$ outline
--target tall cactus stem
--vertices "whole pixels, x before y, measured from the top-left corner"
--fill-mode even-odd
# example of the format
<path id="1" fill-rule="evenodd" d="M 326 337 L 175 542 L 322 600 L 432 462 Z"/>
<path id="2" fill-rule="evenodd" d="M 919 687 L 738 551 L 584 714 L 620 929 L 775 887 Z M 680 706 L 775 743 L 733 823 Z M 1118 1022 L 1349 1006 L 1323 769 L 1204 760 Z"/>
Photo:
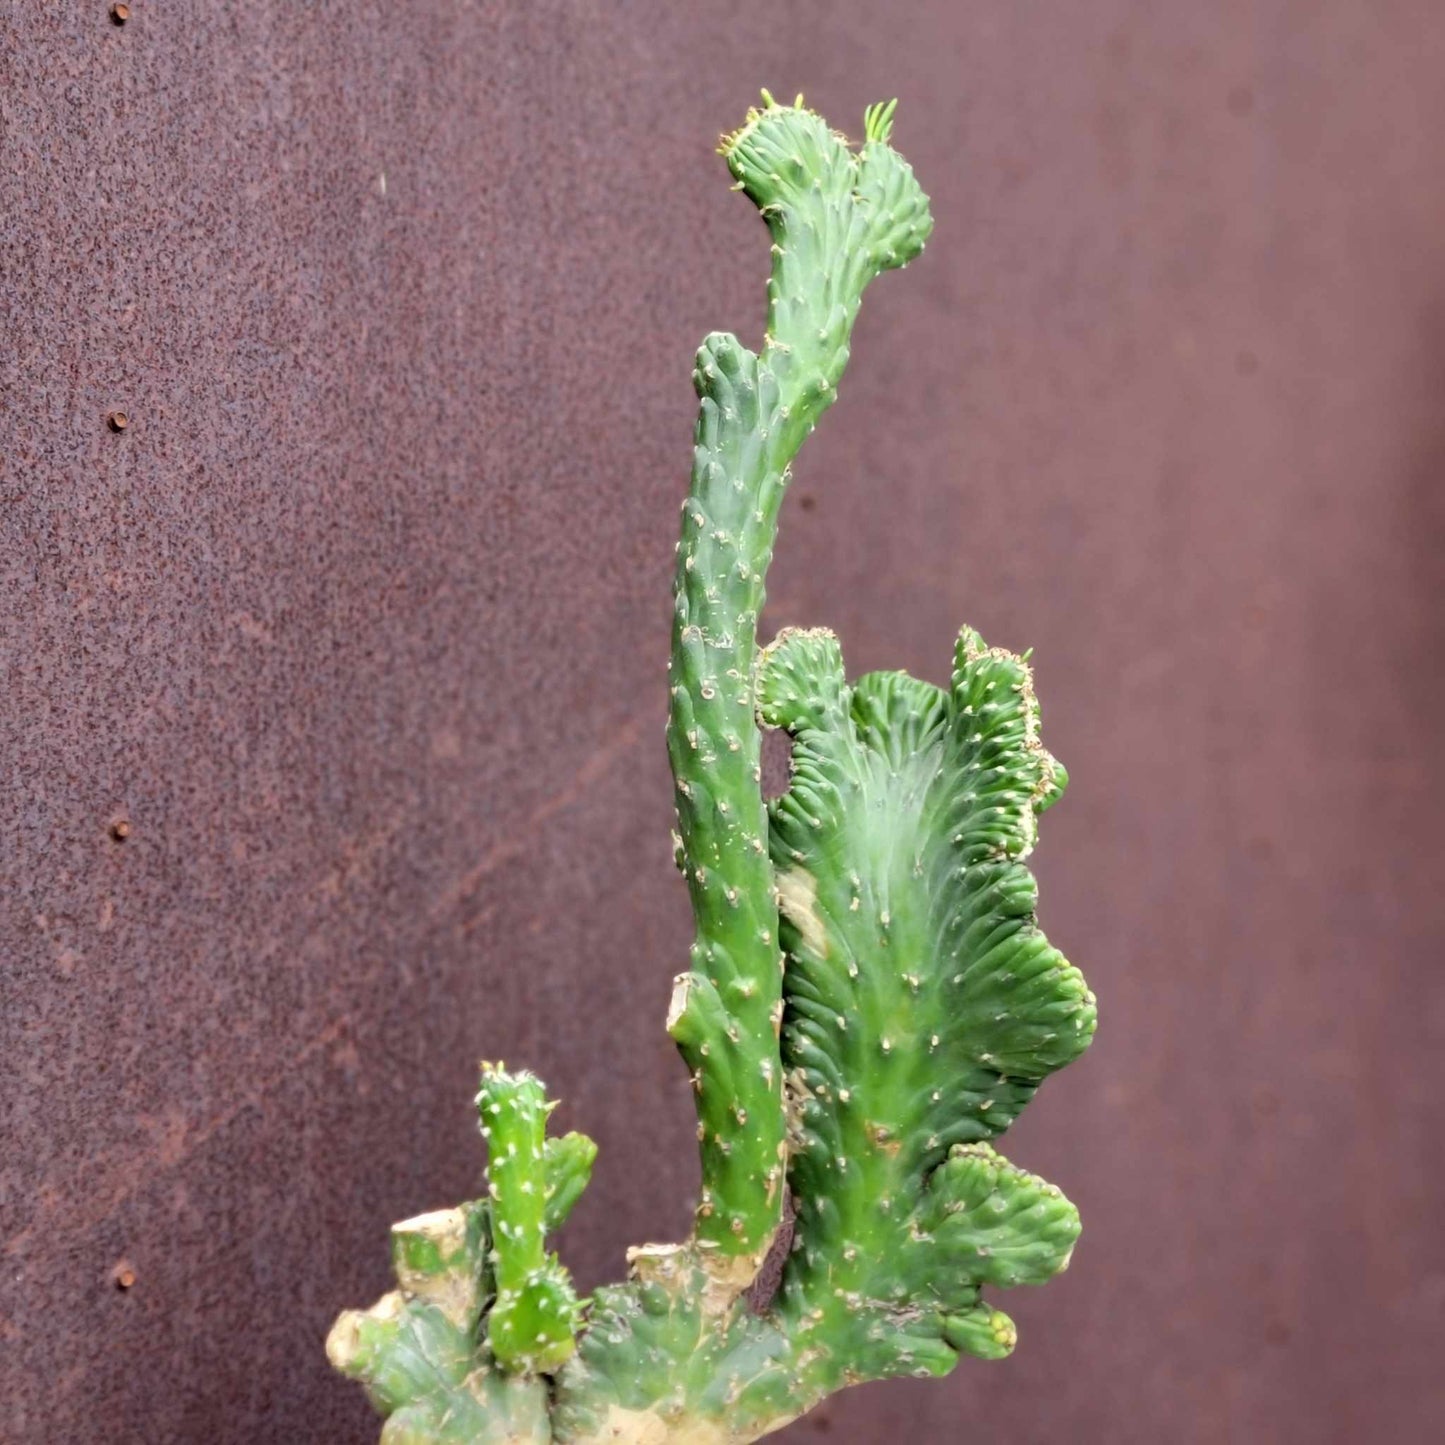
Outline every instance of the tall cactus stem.
<path id="1" fill-rule="evenodd" d="M 931 224 L 926 200 L 907 166 L 885 143 L 887 131 L 870 110 L 866 145 L 856 153 L 811 110 L 778 106 L 765 92 L 764 103 L 720 148 L 740 187 L 760 209 L 773 240 L 767 327 L 760 357 L 729 333 L 708 336 L 696 357 L 693 380 L 700 402 L 691 482 L 677 552 L 668 737 L 678 817 L 679 861 L 689 887 L 697 925 L 689 969 L 676 983 L 667 1025 L 692 1074 L 697 1097 L 703 1182 L 694 1230 L 706 1266 L 736 1292 L 747 1285 L 781 1222 L 787 1152 L 779 1046 L 783 969 L 775 883 L 769 858 L 753 685 L 765 581 L 792 459 L 836 395 L 863 289 L 874 276 L 919 254 Z"/>

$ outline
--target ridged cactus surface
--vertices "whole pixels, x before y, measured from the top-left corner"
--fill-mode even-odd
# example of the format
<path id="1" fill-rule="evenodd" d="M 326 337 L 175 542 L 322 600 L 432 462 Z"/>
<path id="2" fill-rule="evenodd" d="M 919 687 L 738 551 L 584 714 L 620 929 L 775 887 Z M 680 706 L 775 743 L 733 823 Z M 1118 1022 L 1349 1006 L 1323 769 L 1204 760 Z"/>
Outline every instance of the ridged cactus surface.
<path id="1" fill-rule="evenodd" d="M 546 1138 L 547 1099 L 537 1078 L 484 1065 L 477 1106 L 489 1153 L 487 1197 L 393 1228 L 398 1289 L 369 1311 L 343 1314 L 327 1343 L 334 1364 L 363 1383 L 386 1419 L 384 1445 L 537 1442 L 721 1445 L 765 1436 L 845 1385 L 893 1376 L 946 1374 L 963 1353 L 997 1359 L 1014 1348 L 1015 1328 L 982 1291 L 1044 1281 L 1067 1265 L 1080 1224 L 1060 1190 L 1013 1166 L 992 1147 L 1045 1078 L 1087 1047 L 1095 1024 L 1093 996 L 1036 925 L 1036 885 L 1024 862 L 1067 777 L 1042 742 L 1029 662 L 963 630 L 946 689 L 891 672 L 846 681 L 839 643 L 828 631 L 787 629 L 761 651 L 756 637 L 781 504 L 796 452 L 835 397 L 863 290 L 873 278 L 918 256 L 931 227 L 927 198 L 889 142 L 893 105 L 870 107 L 857 150 L 801 104 L 780 107 L 764 92 L 764 104 L 722 145 L 729 169 L 764 218 L 772 241 L 766 334 L 759 352 L 720 332 L 705 339 L 693 369 L 700 407 L 677 561 L 667 737 L 679 813 L 676 849 L 697 922 L 689 969 L 677 978 L 667 1024 L 694 1079 L 703 1180 L 691 1239 L 630 1251 L 631 1279 L 581 1302 L 546 1241 L 586 1186 L 596 1148 L 581 1135 Z M 793 744 L 791 785 L 769 805 L 761 794 L 760 727 L 784 728 Z M 742 1298 L 777 1238 L 789 1196 L 794 1220 L 775 1298 L 759 1309 Z"/>
<path id="2" fill-rule="evenodd" d="M 800 1222 L 777 1306 L 798 1330 L 856 1337 L 855 1352 L 870 1375 L 947 1370 L 954 1352 L 1006 1354 L 1014 1336 L 1006 1319 L 978 1303 L 980 1286 L 1038 1283 L 1064 1267 L 1078 1231 L 1077 1214 L 1056 1189 L 1012 1168 L 987 1145 L 1011 1123 L 1045 1076 L 1082 1053 L 1094 1032 L 1094 1004 L 1081 976 L 1045 939 L 1035 921 L 1036 887 L 1023 861 L 1035 841 L 1038 815 L 1061 794 L 1065 774 L 1039 742 L 1039 717 L 1028 664 L 966 630 L 958 639 L 950 688 L 941 689 L 899 673 L 870 674 L 847 686 L 837 640 L 827 632 L 786 632 L 763 654 L 759 711 L 793 736 L 792 784 L 771 808 L 771 847 L 785 922 L 787 1011 L 783 1042 L 795 1117 L 791 1176 Z M 910 1314 L 907 1331 L 890 1328 L 891 1316 Z"/>

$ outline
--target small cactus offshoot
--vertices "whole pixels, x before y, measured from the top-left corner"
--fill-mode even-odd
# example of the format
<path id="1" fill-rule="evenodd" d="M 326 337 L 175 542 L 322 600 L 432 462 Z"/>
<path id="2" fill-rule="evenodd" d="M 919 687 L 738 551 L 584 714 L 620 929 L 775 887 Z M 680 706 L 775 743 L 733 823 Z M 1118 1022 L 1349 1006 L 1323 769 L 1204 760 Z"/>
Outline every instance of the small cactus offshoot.
<path id="1" fill-rule="evenodd" d="M 368 1311 L 343 1313 L 327 1341 L 333 1364 L 362 1382 L 384 1416 L 383 1445 L 663 1445 L 730 1445 L 769 1434 L 845 1385 L 901 1375 L 946 1375 L 964 1354 L 999 1359 L 1015 1347 L 1014 1324 L 982 1296 L 985 1289 L 1043 1282 L 1067 1266 L 1080 1223 L 1061 1191 L 1012 1165 L 992 1147 L 1048 1075 L 1080 1055 L 1096 1027 L 1093 995 L 1037 927 L 1035 881 L 1026 866 L 1042 813 L 1062 795 L 1067 774 L 1042 745 L 1029 661 L 962 631 L 947 688 L 886 672 L 847 681 L 838 640 L 829 631 L 786 629 L 760 650 L 756 630 L 791 460 L 837 394 L 862 293 L 873 278 L 918 256 L 932 227 L 927 198 L 890 142 L 895 102 L 869 107 L 857 150 L 802 104 L 778 105 L 768 94 L 720 149 L 738 185 L 759 208 L 772 239 L 766 334 L 758 353 L 724 332 L 706 338 L 693 368 L 700 409 L 677 561 L 667 737 L 678 811 L 675 857 L 688 885 L 697 927 L 688 970 L 677 978 L 666 1024 L 694 1078 L 703 1180 L 691 1238 L 629 1251 L 630 1279 L 581 1301 L 547 1241 L 584 1190 L 596 1150 L 585 1136 L 546 1137 L 550 1105 L 537 1078 L 484 1064 L 476 1105 L 489 1156 L 486 1197 L 393 1227 L 397 1290 Z M 793 746 L 791 786 L 769 804 L 761 791 L 760 727 L 784 729 Z M 794 1221 L 777 1291 L 762 1310 L 743 1298 L 777 1240 L 789 1197 Z"/>

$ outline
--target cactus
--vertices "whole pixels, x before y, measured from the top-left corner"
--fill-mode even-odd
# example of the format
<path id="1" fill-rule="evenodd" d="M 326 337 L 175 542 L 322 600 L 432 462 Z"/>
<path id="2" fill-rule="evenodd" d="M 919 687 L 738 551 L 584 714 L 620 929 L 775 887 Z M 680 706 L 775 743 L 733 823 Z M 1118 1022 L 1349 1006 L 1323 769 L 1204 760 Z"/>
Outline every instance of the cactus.
<path id="1" fill-rule="evenodd" d="M 558 1197 L 564 1187 L 574 1202 L 585 1186 L 585 1176 L 578 1182 L 575 1168 L 548 1187 L 545 1121 L 554 1106 L 547 1102 L 541 1081 L 529 1074 L 510 1075 L 495 1065 L 485 1064 L 477 1100 L 483 1137 L 488 1140 L 492 1235 L 491 1261 L 496 1288 L 495 1300 L 487 1316 L 487 1338 L 494 1357 L 505 1371 L 538 1374 L 555 1372 L 574 1351 L 578 1303 L 568 1275 L 555 1256 L 544 1255 L 548 1196 Z M 567 1149 L 565 1140 L 552 1141 L 554 1162 L 596 1152 L 590 1140 L 572 1134 L 581 1144 Z M 554 1207 L 553 1218 L 566 1213 Z"/>
<path id="2" fill-rule="evenodd" d="M 846 1384 L 949 1372 L 963 1354 L 998 1359 L 1015 1346 L 1013 1323 L 983 1298 L 984 1289 L 1043 1282 L 1067 1266 L 1080 1222 L 1060 1190 L 1011 1165 L 993 1147 L 1046 1076 L 1080 1055 L 1095 1030 L 1094 997 L 1037 927 L 1035 883 L 1024 862 L 1067 775 L 1042 744 L 1029 661 L 962 631 L 946 690 L 894 672 L 846 680 L 838 640 L 828 631 L 787 629 L 761 650 L 755 634 L 791 459 L 835 397 L 862 293 L 871 279 L 918 256 L 931 229 L 927 198 L 889 142 L 894 104 L 869 108 L 857 151 L 801 103 L 784 106 L 765 100 L 721 146 L 736 183 L 758 207 L 773 241 L 767 329 L 758 354 L 727 333 L 705 339 L 693 370 L 701 407 L 678 547 L 667 738 L 678 811 L 675 857 L 688 885 L 697 927 L 688 970 L 676 980 L 667 1023 L 694 1080 L 703 1181 L 691 1239 L 630 1250 L 630 1279 L 580 1302 L 546 1240 L 584 1190 L 596 1148 L 580 1134 L 547 1140 L 545 1092 L 537 1078 L 485 1064 L 477 1103 L 490 1157 L 487 1197 L 394 1227 L 392 1252 L 400 1288 L 367 1313 L 344 1313 L 327 1343 L 334 1364 L 363 1383 L 385 1416 L 384 1445 L 472 1442 L 743 1442 L 768 1434 Z M 791 785 L 769 804 L 761 794 L 760 727 L 784 729 L 791 742 Z M 795 1215 L 775 1297 L 760 1309 L 743 1297 L 778 1241 L 788 1196 Z"/>

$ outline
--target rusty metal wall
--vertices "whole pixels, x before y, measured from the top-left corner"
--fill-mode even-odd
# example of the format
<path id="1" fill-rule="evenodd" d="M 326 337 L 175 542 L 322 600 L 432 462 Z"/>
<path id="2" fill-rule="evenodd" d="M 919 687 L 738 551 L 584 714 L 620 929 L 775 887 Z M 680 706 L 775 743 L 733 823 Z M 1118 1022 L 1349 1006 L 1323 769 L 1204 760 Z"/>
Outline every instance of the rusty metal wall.
<path id="1" fill-rule="evenodd" d="M 1097 986 L 1104 1020 L 1092 1055 L 1043 1092 L 1009 1150 L 1078 1200 L 1087 1230 L 1068 1276 L 1010 1300 L 1022 1337 L 1012 1361 L 844 1395 L 780 1438 L 1224 1442 L 1422 1441 L 1445 1433 L 1440 1346 L 1445 1289 L 1440 717 L 1445 709 L 1445 87 L 1445 20 L 1435 0 L 1095 0 L 674 4 L 136 0 L 122 28 L 102 0 L 8 0 L 0 20 L 0 575 L 3 579 L 0 1437 L 7 1442 L 367 1442 L 376 1429 L 357 1389 L 328 1375 L 320 1344 L 333 1313 L 384 1290 L 388 1222 L 466 1196 L 481 1160 L 468 1105 L 479 1055 L 536 1066 L 603 1149 L 595 1183 L 563 1245 L 586 1286 L 618 1274 L 625 1244 L 682 1232 L 695 1182 L 688 1089 L 660 1023 L 689 936 L 685 898 L 669 866 L 663 679 L 673 528 L 689 452 L 691 351 L 714 326 L 758 336 L 766 255 L 761 230 L 711 150 L 764 83 L 855 127 L 865 101 L 901 94 L 898 140 L 936 200 L 937 234 L 924 261 L 869 293 L 841 403 L 805 454 L 785 517 L 769 620 L 834 624 L 856 669 L 896 664 L 938 678 L 960 621 L 1036 655 L 1049 739 L 1075 777 L 1038 854 L 1046 924 Z"/>

